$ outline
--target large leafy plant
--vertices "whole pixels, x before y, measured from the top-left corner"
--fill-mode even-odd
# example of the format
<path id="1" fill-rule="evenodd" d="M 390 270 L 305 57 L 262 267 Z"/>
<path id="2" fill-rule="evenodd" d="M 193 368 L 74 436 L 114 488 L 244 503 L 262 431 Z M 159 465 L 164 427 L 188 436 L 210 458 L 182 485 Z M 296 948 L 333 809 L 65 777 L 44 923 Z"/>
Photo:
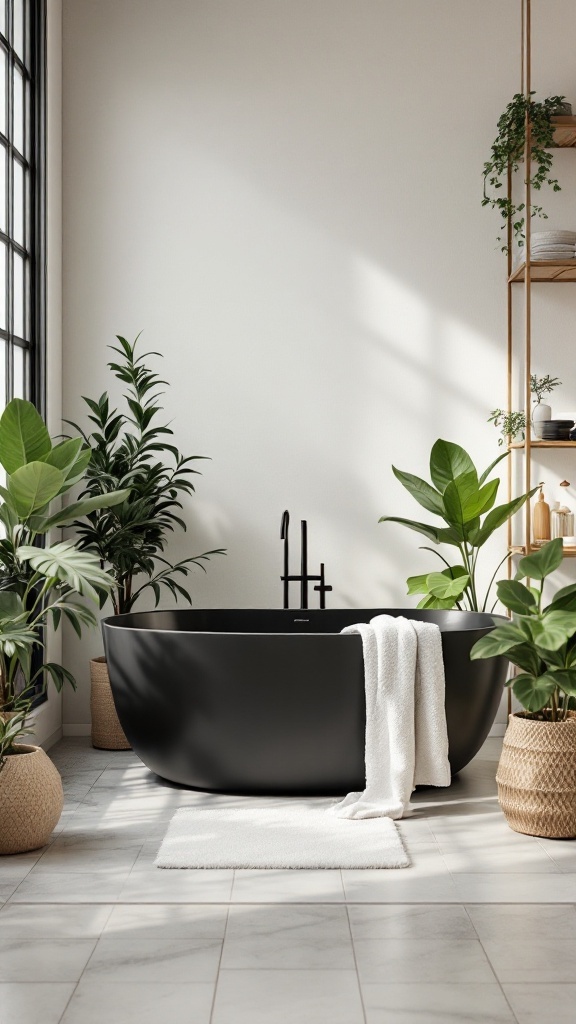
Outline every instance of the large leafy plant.
<path id="1" fill-rule="evenodd" d="M 107 364 L 115 376 L 125 387 L 125 412 L 112 408 L 106 391 L 98 400 L 84 397 L 94 429 L 89 433 L 74 423 L 90 453 L 82 496 L 98 504 L 85 520 L 76 522 L 81 548 L 95 552 L 115 580 L 111 596 L 115 614 L 128 613 L 147 590 L 151 590 L 158 605 L 163 587 L 177 600 L 180 596 L 191 603 L 190 593 L 181 583 L 193 565 L 200 566 L 214 554 L 225 553 L 219 548 L 172 563 L 164 555 L 169 535 L 176 526 L 186 531 L 186 525 L 179 515 L 182 506 L 181 497 L 195 491 L 191 477 L 199 472 L 191 464 L 203 456 L 184 456 L 167 438 L 174 433 L 166 423 L 159 423 L 161 387 L 166 384 L 145 363 L 149 356 L 161 354 L 149 352 L 136 356 L 137 339 L 132 345 L 124 337 L 116 336 L 120 347 L 110 346 L 120 359 Z M 127 499 L 113 507 L 104 507 L 101 501 L 109 492 L 130 488 Z"/>
<path id="2" fill-rule="evenodd" d="M 472 649 L 471 659 L 479 659 L 504 654 L 521 672 L 508 681 L 516 697 L 531 717 L 554 722 L 566 720 L 576 698 L 576 584 L 572 584 L 558 591 L 547 606 L 543 607 L 544 580 L 559 567 L 563 557 L 562 539 L 558 538 L 546 544 L 537 551 L 521 559 L 515 579 L 499 581 L 497 585 L 498 596 L 503 605 L 512 613 L 512 621 L 495 629 L 476 643 Z M 522 583 L 526 578 L 531 584 Z"/>
<path id="3" fill-rule="evenodd" d="M 64 615 L 80 636 L 82 625 L 95 625 L 95 613 L 78 597 L 90 598 L 97 603 L 101 593 L 109 589 L 113 581 L 102 569 L 96 556 L 67 541 L 48 542 L 48 533 L 103 505 L 111 506 L 125 500 L 128 491 L 112 491 L 105 496 L 75 501 L 62 508 L 62 500 L 82 479 L 91 453 L 84 451 L 81 438 L 53 442 L 40 415 L 31 403 L 13 398 L 0 418 L 0 462 L 6 474 L 5 486 L 0 486 L 0 663 L 0 756 L 11 747 L 14 737 L 20 733 L 39 681 L 45 686 L 50 677 L 59 690 L 66 681 L 75 684 L 71 673 L 57 663 L 44 663 L 33 671 L 33 653 L 42 649 L 44 627 L 50 622 L 57 627 Z"/>
<path id="4" fill-rule="evenodd" d="M 378 521 L 399 523 L 424 536 L 436 545 L 446 545 L 457 550 L 460 560 L 453 564 L 434 548 L 422 547 L 437 554 L 446 567 L 441 571 L 409 577 L 407 581 L 409 595 L 422 595 L 418 608 L 454 608 L 481 611 L 487 611 L 493 582 L 500 566 L 507 556 L 500 562 L 483 597 L 478 593 L 477 562 L 481 549 L 496 530 L 521 508 L 538 487 L 504 504 L 494 506 L 500 482 L 499 478 L 488 479 L 493 469 L 508 453 L 501 453 L 483 473 L 479 474 L 469 454 L 457 444 L 440 439 L 432 447 L 430 459 L 431 484 L 414 475 L 392 467 L 395 476 L 423 508 L 439 517 L 445 525 L 439 526 L 392 516 L 384 516 Z"/>

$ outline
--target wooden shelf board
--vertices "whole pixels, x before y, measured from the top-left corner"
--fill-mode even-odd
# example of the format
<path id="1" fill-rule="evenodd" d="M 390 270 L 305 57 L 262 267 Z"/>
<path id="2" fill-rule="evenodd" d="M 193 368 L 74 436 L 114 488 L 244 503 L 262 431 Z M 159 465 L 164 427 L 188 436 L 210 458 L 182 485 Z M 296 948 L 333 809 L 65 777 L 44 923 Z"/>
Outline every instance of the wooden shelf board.
<path id="1" fill-rule="evenodd" d="M 565 441 L 541 440 L 534 440 L 530 442 L 530 448 L 548 449 L 552 449 L 556 448 L 561 449 L 565 449 L 576 448 L 576 441 L 571 440 Z M 515 442 L 509 445 L 509 449 L 523 450 L 527 447 L 526 442 Z"/>
<path id="2" fill-rule="evenodd" d="M 565 260 L 531 261 L 530 266 L 530 282 L 542 282 L 557 283 L 576 282 L 576 258 Z M 525 278 L 525 261 L 518 265 L 509 278 L 510 283 L 524 282 Z"/>
<path id="3" fill-rule="evenodd" d="M 554 137 L 554 148 L 574 148 L 576 145 L 576 117 L 572 116 L 553 116 L 551 119 L 553 124 L 555 124 Z"/>
<path id="4" fill-rule="evenodd" d="M 515 546 L 513 545 L 508 548 L 510 554 L 526 555 L 526 550 L 525 546 Z M 563 557 L 576 557 L 576 547 L 564 547 L 563 552 Z M 541 550 L 543 545 L 530 545 L 530 553 Z"/>

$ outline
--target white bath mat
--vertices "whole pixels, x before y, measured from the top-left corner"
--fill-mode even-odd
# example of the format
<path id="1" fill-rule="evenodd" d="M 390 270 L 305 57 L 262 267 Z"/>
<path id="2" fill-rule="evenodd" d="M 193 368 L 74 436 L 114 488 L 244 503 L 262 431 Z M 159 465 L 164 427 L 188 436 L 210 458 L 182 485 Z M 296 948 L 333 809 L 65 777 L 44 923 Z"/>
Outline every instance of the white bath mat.
<path id="1" fill-rule="evenodd" d="M 325 812 L 331 801 L 322 806 L 306 807 L 285 805 L 272 808 L 186 808 L 178 810 L 171 821 L 155 862 L 159 868 L 260 868 L 281 869 L 396 868 L 407 867 L 410 863 L 395 823 L 389 818 L 354 820 L 337 818 Z"/>

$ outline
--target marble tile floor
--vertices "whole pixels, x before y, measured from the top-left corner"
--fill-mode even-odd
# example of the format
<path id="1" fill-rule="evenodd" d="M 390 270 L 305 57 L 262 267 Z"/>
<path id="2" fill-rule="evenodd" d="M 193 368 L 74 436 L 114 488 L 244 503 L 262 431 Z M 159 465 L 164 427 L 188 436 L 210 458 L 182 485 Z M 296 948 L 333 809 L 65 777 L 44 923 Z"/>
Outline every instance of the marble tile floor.
<path id="1" fill-rule="evenodd" d="M 176 808 L 218 802 L 223 808 L 246 798 L 193 793 L 163 783 L 145 769 L 134 753 L 95 751 L 85 738 L 68 738 L 49 751 L 64 777 L 66 807 L 49 846 L 35 853 L 0 858 L 0 1024 L 155 1024 L 160 1017 L 174 1024 L 542 1024 L 576 1024 L 576 842 L 523 837 L 509 830 L 496 803 L 494 775 L 501 741 L 489 739 L 473 763 L 445 790 L 425 790 L 414 795 L 414 814 L 399 825 L 413 863 L 409 869 L 384 871 L 160 871 L 153 866 L 157 848 Z"/>

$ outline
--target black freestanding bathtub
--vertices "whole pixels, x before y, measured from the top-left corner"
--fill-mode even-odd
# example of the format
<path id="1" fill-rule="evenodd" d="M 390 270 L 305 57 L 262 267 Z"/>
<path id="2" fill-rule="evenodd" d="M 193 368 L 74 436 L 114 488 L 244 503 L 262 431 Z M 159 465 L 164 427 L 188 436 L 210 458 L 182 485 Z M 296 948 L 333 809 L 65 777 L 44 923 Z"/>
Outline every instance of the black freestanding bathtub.
<path id="1" fill-rule="evenodd" d="M 339 635 L 343 627 L 383 613 L 436 622 L 441 629 L 446 679 L 446 706 L 450 759 L 453 774 L 466 766 L 488 735 L 500 702 L 508 662 L 500 658 L 470 662 L 469 655 L 473 643 L 497 624 L 491 615 L 454 611 L 382 610 L 187 610 L 132 613 L 108 618 L 103 621 L 104 641 L 113 695 L 121 724 L 136 753 L 153 772 L 173 782 L 208 791 L 271 794 L 339 794 L 364 788 L 365 697 L 361 638 L 357 635 Z"/>

